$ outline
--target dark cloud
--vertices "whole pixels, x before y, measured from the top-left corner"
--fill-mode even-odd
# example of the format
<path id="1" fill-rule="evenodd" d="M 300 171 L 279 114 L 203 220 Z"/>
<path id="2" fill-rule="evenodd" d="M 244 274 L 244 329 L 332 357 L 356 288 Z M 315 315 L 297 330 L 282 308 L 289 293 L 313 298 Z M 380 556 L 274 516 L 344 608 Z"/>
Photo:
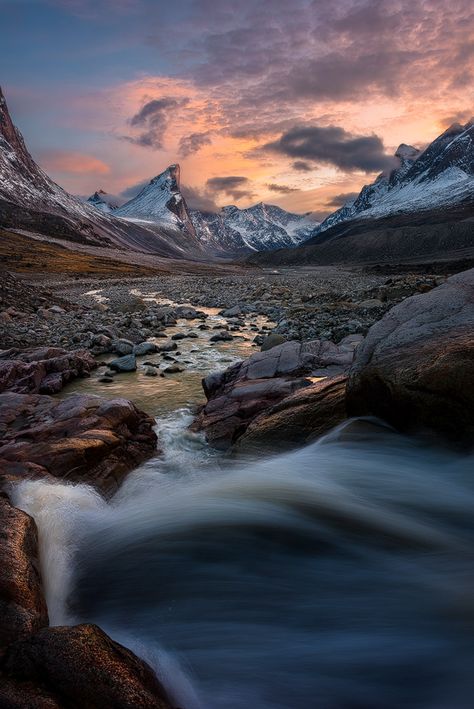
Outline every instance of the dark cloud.
<path id="1" fill-rule="evenodd" d="M 236 200 L 253 197 L 253 192 L 249 189 L 241 189 L 250 182 L 248 178 L 243 176 L 225 176 L 223 177 L 216 177 L 208 179 L 206 183 L 208 190 L 214 193 L 223 193 L 230 196 Z"/>
<path id="2" fill-rule="evenodd" d="M 357 197 L 359 193 L 355 192 L 350 192 L 346 193 L 342 193 L 335 195 L 328 201 L 326 203 L 328 207 L 334 207 L 338 208 L 343 206 L 347 201 L 353 201 Z"/>
<path id="3" fill-rule="evenodd" d="M 190 186 L 182 186 L 181 190 L 185 198 L 189 208 L 199 210 L 205 212 L 217 213 L 219 209 L 213 198 L 209 193 Z"/>
<path id="4" fill-rule="evenodd" d="M 186 157 L 199 151 L 204 145 L 208 145 L 212 143 L 211 137 L 212 133 L 210 130 L 206 132 L 196 132 L 181 138 L 179 145 L 179 151 L 181 156 Z"/>
<path id="5" fill-rule="evenodd" d="M 283 194 L 288 194 L 301 191 L 297 188 L 293 188 L 285 185 L 281 185 L 274 183 L 270 183 L 266 185 L 269 190 L 275 192 Z"/>
<path id="6" fill-rule="evenodd" d="M 299 160 L 292 162 L 292 166 L 295 170 L 305 172 L 309 172 L 314 170 L 314 168 L 307 162 Z"/>
<path id="7" fill-rule="evenodd" d="M 368 173 L 385 170 L 393 167 L 393 158 L 386 155 L 382 140 L 377 135 L 365 136 L 354 135 L 337 126 L 320 127 L 316 126 L 299 126 L 285 133 L 277 140 L 263 146 L 263 150 L 270 150 L 294 158 L 300 158 L 318 163 L 329 164 L 346 171 L 360 170 Z"/>
<path id="8" fill-rule="evenodd" d="M 131 118 L 129 122 L 131 127 L 135 129 L 140 129 L 138 133 L 122 137 L 135 144 L 154 149 L 161 149 L 163 146 L 163 136 L 172 114 L 176 109 L 180 108 L 189 103 L 189 99 L 183 98 L 164 97 L 159 99 L 154 99 L 145 103 L 141 109 Z"/>

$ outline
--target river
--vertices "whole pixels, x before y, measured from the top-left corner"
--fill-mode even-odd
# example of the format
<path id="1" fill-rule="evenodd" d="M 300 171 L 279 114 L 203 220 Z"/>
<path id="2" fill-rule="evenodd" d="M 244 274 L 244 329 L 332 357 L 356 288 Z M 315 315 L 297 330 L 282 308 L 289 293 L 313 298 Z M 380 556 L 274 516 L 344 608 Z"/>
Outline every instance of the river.
<path id="1" fill-rule="evenodd" d="M 107 502 L 88 486 L 26 481 L 16 486 L 14 502 L 36 518 L 40 535 L 40 553 L 51 624 L 93 622 L 151 662 L 178 706 L 188 709 L 385 709 L 398 708 L 469 709 L 474 691 L 474 604 L 471 596 L 474 578 L 474 491 L 473 458 L 431 447 L 425 442 L 402 437 L 377 421 L 351 421 L 300 451 L 263 460 L 234 460 L 210 450 L 200 436 L 189 432 L 190 406 L 200 398 L 192 377 L 242 355 L 234 347 L 249 349 L 249 339 L 215 349 L 188 339 L 190 366 L 180 381 L 121 374 L 106 392 L 130 396 L 158 417 L 157 429 L 164 452 L 129 475 L 119 492 Z M 75 384 L 76 390 L 98 389 L 94 379 Z"/>

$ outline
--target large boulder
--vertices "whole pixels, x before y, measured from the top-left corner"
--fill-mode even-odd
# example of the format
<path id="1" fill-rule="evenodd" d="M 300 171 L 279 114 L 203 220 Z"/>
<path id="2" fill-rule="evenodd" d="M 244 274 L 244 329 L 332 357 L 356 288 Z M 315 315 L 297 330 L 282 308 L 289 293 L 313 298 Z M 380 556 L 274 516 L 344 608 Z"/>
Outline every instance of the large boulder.
<path id="1" fill-rule="evenodd" d="M 65 384 L 77 377 L 86 376 L 97 366 L 94 358 L 88 351 L 80 350 L 70 352 L 61 348 L 51 347 L 42 347 L 23 350 L 14 349 L 6 350 L 0 350 L 0 392 L 7 391 L 15 391 L 21 393 L 38 393 L 53 394 L 61 390 Z"/>
<path id="2" fill-rule="evenodd" d="M 347 407 L 350 415 L 375 414 L 402 431 L 432 430 L 454 441 L 472 446 L 474 439 L 474 268 L 450 278 L 442 285 L 427 293 L 407 298 L 392 309 L 371 328 L 364 342 L 358 350 L 350 375 L 347 390 Z"/>
<path id="3" fill-rule="evenodd" d="M 346 419 L 345 393 L 347 376 L 341 376 L 322 380 L 297 391 L 263 413 L 252 421 L 233 449 L 235 453 L 251 453 L 268 451 L 274 453 L 286 451 L 307 444 L 321 436 Z"/>
<path id="4" fill-rule="evenodd" d="M 0 479 L 9 480 L 24 476 L 44 477 L 53 476 L 67 481 L 91 483 L 106 495 L 115 492 L 128 472 L 156 452 L 156 435 L 153 430 L 154 420 L 125 399 L 105 400 L 97 396 L 75 394 L 61 401 L 48 396 L 19 394 L 11 392 L 0 394 Z"/>
<path id="5" fill-rule="evenodd" d="M 127 649 L 112 640 L 98 626 L 85 624 L 72 627 L 61 627 L 45 628 L 28 638 L 12 644 L 8 650 L 0 669 L 0 706 L 5 707 L 37 707 L 43 709 L 58 707 L 70 709 L 159 709 L 171 709 L 171 704 L 164 689 L 149 666 Z"/>
<path id="6" fill-rule="evenodd" d="M 235 443 L 255 418 L 298 390 L 311 385 L 314 377 L 333 377 L 344 373 L 349 367 L 353 359 L 355 346 L 353 342 L 337 345 L 328 341 L 316 340 L 311 342 L 303 343 L 293 341 L 284 343 L 264 352 L 260 352 L 222 372 L 213 373 L 203 380 L 203 386 L 208 402 L 202 409 L 192 426 L 193 430 L 204 431 L 208 442 L 214 447 L 225 450 Z"/>
<path id="7" fill-rule="evenodd" d="M 24 512 L 13 507 L 5 496 L 0 496 L 0 655 L 10 643 L 24 638 L 48 625 L 48 614 L 42 591 L 38 554 L 38 537 L 36 525 L 33 519 Z"/>

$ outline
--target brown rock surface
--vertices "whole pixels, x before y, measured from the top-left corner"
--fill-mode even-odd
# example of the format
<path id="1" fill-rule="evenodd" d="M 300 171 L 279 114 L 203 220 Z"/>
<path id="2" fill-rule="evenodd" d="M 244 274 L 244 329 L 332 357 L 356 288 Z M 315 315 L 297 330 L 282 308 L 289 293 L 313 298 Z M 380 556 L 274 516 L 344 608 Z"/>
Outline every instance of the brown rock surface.
<path id="1" fill-rule="evenodd" d="M 112 640 L 96 626 L 86 624 L 73 627 L 45 628 L 29 638 L 12 644 L 7 652 L 1 669 L 7 681 L 7 688 L 0 688 L 0 702 L 3 692 L 24 699 L 23 707 L 83 709 L 171 709 L 171 705 L 162 686 L 149 666 L 127 649 Z M 21 703 L 2 704 L 1 706 L 21 707 Z"/>
<path id="2" fill-rule="evenodd" d="M 13 507 L 5 496 L 0 496 L 0 655 L 11 642 L 24 638 L 48 624 L 48 614 L 43 595 L 39 570 L 37 529 L 34 520 L 24 512 Z"/>
<path id="3" fill-rule="evenodd" d="M 242 453 L 270 451 L 276 453 L 304 445 L 322 436 L 346 418 L 345 392 L 347 376 L 341 376 L 320 381 L 297 391 L 266 411 L 251 422 L 244 434 L 238 440 L 235 447 L 235 452 Z"/>
<path id="4" fill-rule="evenodd" d="M 213 373 L 203 380 L 203 386 L 208 402 L 201 411 L 192 426 L 193 430 L 204 430 L 209 444 L 220 449 L 228 449 L 243 434 L 251 422 L 258 416 L 301 389 L 311 385 L 311 378 L 317 376 L 333 377 L 343 374 L 349 367 L 354 355 L 355 342 L 337 345 L 328 341 L 316 340 L 302 344 L 294 341 L 284 343 L 264 352 L 260 352 L 222 372 Z"/>
<path id="5" fill-rule="evenodd" d="M 474 441 L 474 269 L 456 275 L 428 293 L 407 298 L 388 312 L 383 319 L 373 326 L 358 351 L 350 374 L 347 391 L 348 412 L 352 415 L 374 414 L 386 420 L 400 430 L 409 431 L 428 429 L 444 435 L 450 440 L 472 446 Z"/>
<path id="6" fill-rule="evenodd" d="M 77 377 L 86 376 L 97 366 L 94 357 L 88 352 L 84 350 L 69 352 L 61 348 L 51 347 L 42 347 L 24 350 L 13 349 L 7 350 L 0 350 L 0 392 L 7 391 L 15 391 L 21 393 L 39 393 L 50 394 L 59 392 L 66 383 Z"/>
<path id="7" fill-rule="evenodd" d="M 105 494 L 113 493 L 127 473 L 156 451 L 156 436 L 153 430 L 154 420 L 125 399 L 105 400 L 93 395 L 73 395 L 62 401 L 43 395 L 6 392 L 0 395 L 0 478 L 7 479 L 29 476 L 40 477 L 50 476 L 74 482 L 88 482 Z"/>

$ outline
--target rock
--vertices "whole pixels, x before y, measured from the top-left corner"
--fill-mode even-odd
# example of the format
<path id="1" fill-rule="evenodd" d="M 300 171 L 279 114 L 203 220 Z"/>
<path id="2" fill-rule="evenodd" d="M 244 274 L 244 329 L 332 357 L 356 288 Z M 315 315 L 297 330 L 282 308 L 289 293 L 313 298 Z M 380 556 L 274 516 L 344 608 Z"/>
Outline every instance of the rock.
<path id="1" fill-rule="evenodd" d="M 23 350 L 13 349 L 0 351 L 0 391 L 16 391 L 22 393 L 56 393 L 62 389 L 65 384 L 80 376 L 87 376 L 97 365 L 94 358 L 88 351 L 78 350 L 70 352 L 60 348 L 43 347 Z"/>
<path id="2" fill-rule="evenodd" d="M 172 341 L 167 341 L 167 342 L 157 346 L 157 352 L 160 353 L 174 351 L 178 349 L 178 346 L 176 342 Z"/>
<path id="3" fill-rule="evenodd" d="M 153 430 L 154 420 L 125 399 L 105 400 L 97 396 L 75 394 L 61 401 L 45 395 L 29 395 L 7 392 L 0 395 L 0 480 L 8 481 L 26 477 L 53 477 L 74 482 L 85 482 L 94 485 L 105 495 L 116 491 L 127 473 L 156 452 L 156 435 Z"/>
<path id="4" fill-rule="evenodd" d="M 172 364 L 164 369 L 163 372 L 167 374 L 171 374 L 183 372 L 185 369 L 184 367 L 178 364 Z"/>
<path id="5" fill-rule="evenodd" d="M 203 380 L 203 388 L 208 400 L 191 427 L 195 430 L 204 430 L 209 443 L 216 448 L 225 449 L 232 445 L 245 431 L 251 422 L 258 416 L 298 390 L 311 384 L 308 376 L 336 376 L 345 372 L 349 367 L 353 358 L 353 352 L 327 341 L 317 340 L 303 344 L 293 341 L 279 345 L 266 352 L 260 352 L 222 372 L 213 373 Z"/>
<path id="6" fill-rule="evenodd" d="M 360 309 L 365 309 L 382 308 L 384 304 L 381 300 L 377 299 L 369 299 L 361 302 L 356 305 Z"/>
<path id="7" fill-rule="evenodd" d="M 13 507 L 5 496 L 0 496 L 0 654 L 12 642 L 22 639 L 48 625 L 48 613 L 43 595 L 39 569 L 38 534 L 34 520 L 24 512 Z"/>
<path id="8" fill-rule="evenodd" d="M 474 268 L 450 278 L 442 285 L 426 293 L 407 298 L 393 308 L 369 330 L 367 337 L 357 350 L 347 389 L 347 404 L 350 415 L 372 414 L 381 417 L 400 430 L 407 431 L 429 429 L 453 441 L 472 446 L 474 435 Z"/>
<path id="9" fill-rule="evenodd" d="M 13 643 L 8 650 L 1 670 L 10 684 L 9 690 L 16 685 L 19 696 L 24 693 L 25 700 L 24 707 L 63 707 L 91 709 L 105 709 L 110 706 L 116 709 L 171 709 L 171 705 L 164 689 L 149 666 L 130 651 L 112 640 L 97 626 L 84 624 L 73 627 L 44 628 L 31 637 Z M 33 699 L 38 693 L 40 697 L 45 695 L 57 704 L 34 703 Z"/>
<path id="10" fill-rule="evenodd" d="M 179 332 L 172 335 L 171 340 L 176 341 L 181 340 L 186 338 L 186 334 L 181 332 Z"/>
<path id="11" fill-rule="evenodd" d="M 220 315 L 227 318 L 228 317 L 234 317 L 240 315 L 242 312 L 242 308 L 238 305 L 236 305 L 232 307 L 222 311 L 218 314 Z"/>
<path id="12" fill-rule="evenodd" d="M 190 319 L 195 319 L 199 317 L 200 313 L 190 306 L 178 306 L 175 311 L 177 318 Z"/>
<path id="13" fill-rule="evenodd" d="M 147 366 L 145 369 L 144 373 L 145 375 L 150 377 L 154 377 L 158 376 L 158 373 L 155 367 L 153 366 Z"/>
<path id="14" fill-rule="evenodd" d="M 120 339 L 113 342 L 113 350 L 116 354 L 124 356 L 133 353 L 134 349 L 134 343 L 127 339 Z"/>
<path id="15" fill-rule="evenodd" d="M 55 315 L 61 315 L 66 313 L 66 310 L 63 308 L 57 305 L 54 305 L 48 308 L 48 310 L 49 312 L 54 314 Z"/>
<path id="16" fill-rule="evenodd" d="M 304 445 L 318 438 L 346 419 L 345 392 L 347 376 L 340 376 L 321 381 L 300 389 L 263 413 L 252 421 L 244 433 L 238 440 L 234 448 L 237 453 L 246 453 L 255 452 L 261 454 L 264 450 L 274 453 L 281 452 Z"/>
<path id="17" fill-rule="evenodd" d="M 269 350 L 278 345 L 280 345 L 286 342 L 286 338 L 279 334 L 271 334 L 263 339 L 261 346 L 261 351 L 264 352 Z"/>
<path id="18" fill-rule="evenodd" d="M 158 349 L 156 344 L 149 342 L 143 342 L 136 345 L 135 344 L 134 351 L 135 356 L 142 356 L 150 354 L 156 353 Z"/>
<path id="19" fill-rule="evenodd" d="M 114 381 L 113 377 L 109 376 L 103 376 L 98 379 L 99 383 L 111 383 Z"/>
<path id="20" fill-rule="evenodd" d="M 210 341 L 210 342 L 231 341 L 234 339 L 232 335 L 228 332 L 225 331 L 217 333 L 215 335 L 211 336 Z"/>
<path id="21" fill-rule="evenodd" d="M 115 359 L 108 363 L 108 366 L 112 369 L 120 373 L 127 372 L 131 372 L 136 371 L 137 367 L 135 354 L 130 354 L 125 356 Z"/>

